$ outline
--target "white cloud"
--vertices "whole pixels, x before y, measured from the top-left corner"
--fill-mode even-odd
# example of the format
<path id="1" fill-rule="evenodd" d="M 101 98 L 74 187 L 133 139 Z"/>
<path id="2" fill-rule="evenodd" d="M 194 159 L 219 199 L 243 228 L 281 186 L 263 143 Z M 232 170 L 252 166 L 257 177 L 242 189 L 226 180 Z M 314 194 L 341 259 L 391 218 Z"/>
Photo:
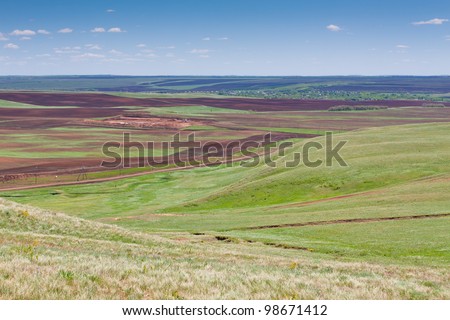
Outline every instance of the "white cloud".
<path id="1" fill-rule="evenodd" d="M 193 50 L 189 51 L 189 53 L 196 54 L 207 54 L 211 52 L 213 50 L 205 49 L 191 49 Z"/>
<path id="2" fill-rule="evenodd" d="M 126 58 L 122 59 L 122 61 L 129 62 L 136 62 L 145 61 L 144 59 L 138 58 Z"/>
<path id="3" fill-rule="evenodd" d="M 218 38 L 218 40 L 225 41 L 230 39 L 227 37 L 220 37 L 222 38 Z"/>
<path id="4" fill-rule="evenodd" d="M 151 60 L 149 60 L 138 58 L 134 58 L 126 57 L 124 58 L 106 58 L 101 60 L 102 62 L 106 62 L 123 63 L 130 63 L 147 61 L 147 62 Z"/>
<path id="5" fill-rule="evenodd" d="M 81 47 L 79 46 L 70 47 L 66 46 L 67 47 L 58 48 L 54 48 L 54 52 L 58 54 L 62 54 L 79 53 L 81 49 Z"/>
<path id="6" fill-rule="evenodd" d="M 450 35 L 448 35 L 444 38 L 448 41 L 450 41 Z M 0 39 L 1 41 L 1 37 L 0 35 Z"/>
<path id="7" fill-rule="evenodd" d="M 121 60 L 116 58 L 106 58 L 101 61 L 105 62 L 121 62 Z"/>
<path id="8" fill-rule="evenodd" d="M 123 52 L 113 49 L 109 51 L 110 54 L 119 55 L 123 55 Z"/>
<path id="9" fill-rule="evenodd" d="M 21 37 L 20 40 L 24 41 L 29 40 L 31 40 L 31 37 Z"/>
<path id="10" fill-rule="evenodd" d="M 338 26 L 333 24 L 331 24 L 327 26 L 326 29 L 333 32 L 338 32 L 342 30 L 341 27 Z"/>
<path id="11" fill-rule="evenodd" d="M 84 53 L 84 54 L 73 56 L 71 57 L 74 59 L 84 59 L 95 58 L 93 59 L 105 58 L 105 56 L 100 54 L 88 53 Z"/>
<path id="12" fill-rule="evenodd" d="M 199 58 L 208 58 L 211 56 L 207 55 L 199 55 Z"/>
<path id="13" fill-rule="evenodd" d="M 175 56 L 175 54 L 173 53 L 167 53 L 165 56 L 169 58 L 174 58 Z"/>
<path id="14" fill-rule="evenodd" d="M 139 44 L 137 45 L 136 46 L 136 47 L 140 48 L 144 48 L 147 46 L 144 44 Z"/>
<path id="15" fill-rule="evenodd" d="M 121 33 L 125 31 L 121 30 L 121 28 L 115 27 L 111 28 L 108 30 L 108 32 L 113 33 Z"/>
<path id="16" fill-rule="evenodd" d="M 204 41 L 209 41 L 212 39 L 209 37 L 205 37 L 201 39 Z"/>
<path id="17" fill-rule="evenodd" d="M 36 32 L 32 30 L 17 30 L 17 29 L 10 33 L 10 35 L 15 36 L 32 36 L 36 34 Z"/>
<path id="18" fill-rule="evenodd" d="M 116 11 L 113 9 L 107 9 L 106 12 L 109 13 L 113 13 Z"/>
<path id="19" fill-rule="evenodd" d="M 38 35 L 39 34 L 48 35 L 50 34 L 50 32 L 44 29 L 41 29 L 37 30 Z"/>
<path id="20" fill-rule="evenodd" d="M 406 49 L 411 48 L 407 45 L 400 44 L 395 47 L 401 49 Z"/>
<path id="21" fill-rule="evenodd" d="M 435 18 L 430 20 L 424 21 L 420 21 L 411 23 L 414 25 L 442 25 L 444 23 L 449 21 L 450 20 L 446 19 Z"/>
<path id="22" fill-rule="evenodd" d="M 60 33 L 72 33 L 73 31 L 73 29 L 69 28 L 65 28 L 61 29 L 57 32 Z"/>
<path id="23" fill-rule="evenodd" d="M 15 44 L 11 43 L 9 43 L 3 46 L 5 47 L 3 48 L 8 49 L 19 49 L 19 46 Z"/>
<path id="24" fill-rule="evenodd" d="M 10 40 L 4 36 L 4 34 L 0 33 L 0 41 L 5 41 Z"/>
<path id="25" fill-rule="evenodd" d="M 158 49 L 174 49 L 177 47 L 173 46 L 165 46 L 167 47 L 161 46 L 163 47 L 158 47 Z"/>
<path id="26" fill-rule="evenodd" d="M 90 32 L 95 33 L 102 33 L 107 31 L 103 28 L 101 27 L 97 27 L 91 30 L 90 31 Z"/>
<path id="27" fill-rule="evenodd" d="M 146 50 L 141 50 L 141 52 L 140 53 L 136 53 L 135 56 L 141 57 L 152 58 L 154 58 L 158 56 L 153 52 L 155 51 L 148 49 L 144 49 Z"/>
<path id="28" fill-rule="evenodd" d="M 102 48 L 97 44 L 87 44 L 84 46 L 90 50 L 101 50 Z"/>

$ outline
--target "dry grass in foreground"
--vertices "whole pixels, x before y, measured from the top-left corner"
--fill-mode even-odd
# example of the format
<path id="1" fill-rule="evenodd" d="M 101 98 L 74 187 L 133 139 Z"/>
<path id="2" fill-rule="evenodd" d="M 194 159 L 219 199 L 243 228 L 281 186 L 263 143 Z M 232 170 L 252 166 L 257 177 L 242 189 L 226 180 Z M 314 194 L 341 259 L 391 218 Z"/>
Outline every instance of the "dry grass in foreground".
<path id="1" fill-rule="evenodd" d="M 173 234 L 170 239 L 136 232 L 40 210 L 0 199 L 0 299 L 7 299 L 450 299 L 450 277 L 447 268 L 415 267 L 336 261 L 315 253 L 274 248 L 258 244 L 220 242 L 210 236 L 192 236 L 188 234 Z"/>

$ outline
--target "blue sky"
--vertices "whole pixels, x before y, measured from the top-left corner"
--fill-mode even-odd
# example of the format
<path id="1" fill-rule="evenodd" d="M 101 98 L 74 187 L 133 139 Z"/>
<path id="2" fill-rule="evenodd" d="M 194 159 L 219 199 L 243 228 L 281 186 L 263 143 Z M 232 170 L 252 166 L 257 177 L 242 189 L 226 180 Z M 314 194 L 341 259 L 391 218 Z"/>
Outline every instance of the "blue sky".
<path id="1" fill-rule="evenodd" d="M 450 75 L 450 1 L 423 0 L 395 1 L 379 0 L 375 1 L 279 0 L 275 1 L 255 0 L 166 0 L 162 1 L 144 0 L 81 0 L 69 2 L 40 0 L 42 1 L 3 1 L 0 13 L 0 75 L 100 74 L 155 75 L 385 75 L 393 74 L 426 75 Z"/>

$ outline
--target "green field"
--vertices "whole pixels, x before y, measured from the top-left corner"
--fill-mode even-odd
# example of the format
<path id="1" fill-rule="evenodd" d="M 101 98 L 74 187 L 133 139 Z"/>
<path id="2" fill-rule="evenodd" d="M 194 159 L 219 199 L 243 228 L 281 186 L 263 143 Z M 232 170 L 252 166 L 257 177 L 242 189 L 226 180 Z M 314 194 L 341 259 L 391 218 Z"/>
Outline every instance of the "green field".
<path id="1" fill-rule="evenodd" d="M 155 115 L 178 115 L 186 117 L 201 116 L 212 116 L 223 113 L 238 114 L 251 114 L 256 112 L 242 110 L 221 108 L 217 107 L 201 106 L 181 106 L 179 107 L 133 107 L 135 108 L 139 108 L 139 110 L 148 112 Z"/>
<path id="2" fill-rule="evenodd" d="M 0 99 L 0 108 L 13 108 L 24 109 L 37 108 L 41 109 L 54 108 L 64 108 L 68 109 L 73 108 L 77 108 L 72 106 L 62 107 L 43 106 L 39 106 L 28 104 L 15 102 L 11 101 L 3 100 Z"/>

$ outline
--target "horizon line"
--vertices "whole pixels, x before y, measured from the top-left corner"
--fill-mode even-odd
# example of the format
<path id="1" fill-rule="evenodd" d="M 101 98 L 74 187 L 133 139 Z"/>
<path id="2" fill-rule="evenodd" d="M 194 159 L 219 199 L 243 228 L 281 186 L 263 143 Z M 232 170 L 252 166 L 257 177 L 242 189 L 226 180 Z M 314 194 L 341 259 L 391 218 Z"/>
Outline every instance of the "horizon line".
<path id="1" fill-rule="evenodd" d="M 126 77 L 450 77 L 450 74 L 432 74 L 428 75 L 406 74 L 383 74 L 375 75 L 353 74 L 341 74 L 319 75 L 281 75 L 283 74 L 275 75 L 237 75 L 233 74 L 225 75 L 203 75 L 181 74 L 171 74 L 163 75 L 159 74 L 153 75 L 144 75 L 122 74 L 41 74 L 37 75 L 25 74 L 9 74 L 7 75 L 0 75 L 0 77 L 59 77 L 66 76 L 89 77 L 95 76 Z"/>

